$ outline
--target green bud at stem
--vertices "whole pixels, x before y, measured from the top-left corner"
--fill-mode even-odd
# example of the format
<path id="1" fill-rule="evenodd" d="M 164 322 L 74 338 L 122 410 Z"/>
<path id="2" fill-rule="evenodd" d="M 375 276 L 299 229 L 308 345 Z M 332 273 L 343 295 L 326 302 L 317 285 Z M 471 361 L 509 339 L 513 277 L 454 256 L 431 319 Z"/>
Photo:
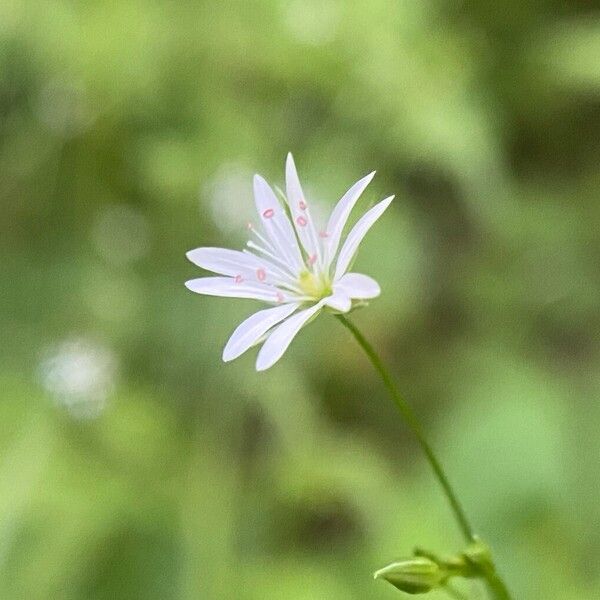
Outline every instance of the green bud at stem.
<path id="1" fill-rule="evenodd" d="M 412 558 L 393 563 L 377 571 L 373 576 L 377 579 L 384 579 L 398 589 L 409 594 L 417 594 L 426 593 L 438 587 L 444 582 L 447 577 L 446 571 L 439 566 L 436 562 L 426 557 L 417 556 Z"/>

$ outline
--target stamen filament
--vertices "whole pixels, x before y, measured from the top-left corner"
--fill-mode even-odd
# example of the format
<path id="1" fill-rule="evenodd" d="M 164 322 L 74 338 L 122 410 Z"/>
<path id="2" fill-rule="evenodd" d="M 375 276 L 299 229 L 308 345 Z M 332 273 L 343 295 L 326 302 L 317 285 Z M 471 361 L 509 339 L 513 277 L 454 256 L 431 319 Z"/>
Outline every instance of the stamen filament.
<path id="1" fill-rule="evenodd" d="M 277 252 L 276 251 L 272 244 L 253 226 L 252 227 L 251 225 L 250 230 L 256 237 L 261 242 L 269 249 L 273 252 Z"/>
<path id="2" fill-rule="evenodd" d="M 284 243 L 279 243 L 281 253 L 285 255 L 286 260 L 288 260 L 290 266 L 295 265 L 297 269 L 300 265 L 297 264 L 298 262 L 290 246 Z M 283 230 L 279 221 L 276 219 L 274 222 L 274 226 L 278 231 L 281 237 L 281 240 L 287 240 L 287 234 Z"/>
<path id="3" fill-rule="evenodd" d="M 310 238 L 314 248 L 316 252 L 316 261 L 311 265 L 315 274 L 318 266 L 318 270 L 322 271 L 324 265 L 322 260 L 322 256 L 320 244 L 320 241 L 317 235 L 313 219 L 311 217 L 309 208 L 307 207 L 305 212 L 306 212 L 308 223 L 308 229 Z"/>
<path id="4" fill-rule="evenodd" d="M 289 270 L 289 265 L 276 256 L 277 255 L 262 247 L 251 240 L 246 243 L 248 247 L 259 252 L 267 257 L 278 265 L 272 265 L 280 270 L 281 274 L 285 276 L 292 281 L 295 281 L 296 279 L 295 275 Z"/>

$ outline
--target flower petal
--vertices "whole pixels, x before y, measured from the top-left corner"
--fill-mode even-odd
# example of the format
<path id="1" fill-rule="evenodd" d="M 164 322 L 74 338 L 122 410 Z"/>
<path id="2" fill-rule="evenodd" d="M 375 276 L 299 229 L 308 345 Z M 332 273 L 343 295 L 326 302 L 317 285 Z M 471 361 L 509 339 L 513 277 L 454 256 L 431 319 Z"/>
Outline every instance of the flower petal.
<path id="1" fill-rule="evenodd" d="M 263 282 L 267 280 L 276 281 L 280 280 L 276 270 L 267 259 L 261 258 L 249 252 L 244 252 L 222 248 L 202 247 L 190 251 L 186 253 L 187 258 L 197 266 L 215 273 L 232 277 L 241 277 L 245 280 Z"/>
<path id="2" fill-rule="evenodd" d="M 310 213 L 310 208 L 306 200 L 301 186 L 292 154 L 288 153 L 286 164 L 286 192 L 287 200 L 295 229 L 298 237 L 309 258 L 314 261 L 321 259 L 321 250 L 316 229 Z"/>
<path id="3" fill-rule="evenodd" d="M 334 284 L 333 288 L 335 293 L 341 292 L 345 293 L 348 297 L 355 299 L 369 299 L 374 298 L 380 295 L 381 289 L 378 283 L 373 279 L 366 275 L 358 273 L 346 273 Z"/>
<path id="4" fill-rule="evenodd" d="M 320 301 L 311 307 L 300 312 L 290 317 L 281 324 L 276 327 L 266 340 L 258 354 L 256 365 L 256 371 L 262 371 L 268 369 L 279 360 L 301 328 L 314 316 L 321 310 L 324 301 Z"/>
<path id="5" fill-rule="evenodd" d="M 349 233 L 340 251 L 333 280 L 338 280 L 347 270 L 356 252 L 361 241 L 372 226 L 383 213 L 392 201 L 395 196 L 390 196 L 377 204 L 361 217 Z"/>
<path id="6" fill-rule="evenodd" d="M 261 221 L 267 234 L 279 256 L 288 266 L 293 274 L 297 274 L 304 265 L 300 250 L 298 246 L 295 233 L 286 213 L 269 184 L 259 175 L 254 176 L 254 191 L 256 207 Z"/>
<path id="7" fill-rule="evenodd" d="M 344 291 L 335 289 L 332 295 L 324 299 L 324 304 L 337 311 L 344 313 L 350 311 L 352 305 L 351 298 Z"/>
<path id="8" fill-rule="evenodd" d="M 358 199 L 375 175 L 375 170 L 358 181 L 347 191 L 337 204 L 333 210 L 327 224 L 326 234 L 327 248 L 327 267 L 331 264 L 338 250 L 342 233 L 351 212 Z"/>
<path id="9" fill-rule="evenodd" d="M 289 316 L 298 308 L 299 303 L 291 303 L 259 311 L 253 314 L 241 323 L 235 330 L 228 341 L 223 352 L 223 361 L 228 362 L 238 357 L 259 341 L 260 339 L 269 329 Z"/>
<path id="10" fill-rule="evenodd" d="M 271 286 L 254 282 L 236 282 L 235 278 L 223 277 L 204 277 L 187 281 L 185 284 L 187 288 L 196 293 L 213 296 L 232 297 L 261 300 L 268 302 L 283 302 L 288 301 L 292 298 L 280 290 Z"/>

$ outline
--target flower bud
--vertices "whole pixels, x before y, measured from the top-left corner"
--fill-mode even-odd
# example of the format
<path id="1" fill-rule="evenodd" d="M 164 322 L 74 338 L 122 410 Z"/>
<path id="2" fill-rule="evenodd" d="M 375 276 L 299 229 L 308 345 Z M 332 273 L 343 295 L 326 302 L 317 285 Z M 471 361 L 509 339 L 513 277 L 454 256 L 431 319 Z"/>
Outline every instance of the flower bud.
<path id="1" fill-rule="evenodd" d="M 396 588 L 409 594 L 418 594 L 428 592 L 440 586 L 447 577 L 446 571 L 439 566 L 436 562 L 426 557 L 416 556 L 416 557 L 393 563 L 381 569 L 374 574 L 375 579 L 384 579 L 396 587 Z"/>

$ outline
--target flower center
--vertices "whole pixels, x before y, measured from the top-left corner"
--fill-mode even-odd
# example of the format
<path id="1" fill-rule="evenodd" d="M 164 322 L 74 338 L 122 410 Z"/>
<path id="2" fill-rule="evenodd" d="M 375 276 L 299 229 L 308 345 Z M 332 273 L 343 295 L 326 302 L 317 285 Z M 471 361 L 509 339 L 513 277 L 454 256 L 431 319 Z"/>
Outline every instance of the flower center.
<path id="1" fill-rule="evenodd" d="M 299 276 L 299 285 L 302 291 L 309 297 L 317 299 L 322 298 L 331 294 L 331 282 L 322 274 L 314 274 L 305 269 Z"/>

